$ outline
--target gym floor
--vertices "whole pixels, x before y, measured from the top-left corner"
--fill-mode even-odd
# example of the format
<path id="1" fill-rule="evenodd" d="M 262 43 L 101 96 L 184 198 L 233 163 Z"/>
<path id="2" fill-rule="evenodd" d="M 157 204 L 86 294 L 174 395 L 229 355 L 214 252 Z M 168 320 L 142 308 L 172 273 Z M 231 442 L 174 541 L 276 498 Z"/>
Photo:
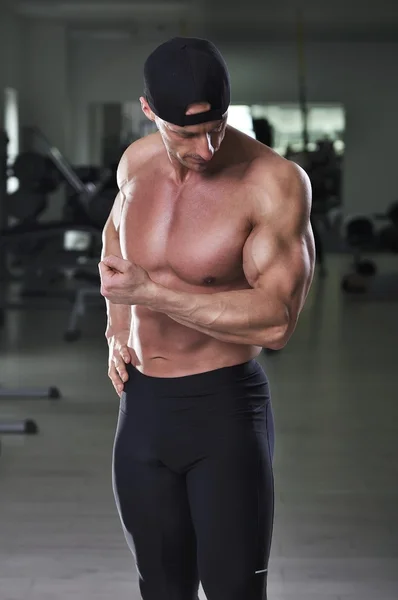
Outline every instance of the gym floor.
<path id="1" fill-rule="evenodd" d="M 371 302 L 342 296 L 338 285 L 347 258 L 337 255 L 328 259 L 329 276 L 325 279 L 316 278 L 296 332 L 287 347 L 280 353 L 262 355 L 260 359 L 271 381 L 276 429 L 275 480 L 276 490 L 276 512 L 269 581 L 269 600 L 396 600 L 398 596 L 398 375 L 397 363 L 398 315 L 396 302 Z M 4 385 L 59 386 L 63 395 L 62 400 L 0 400 L 0 418 L 35 418 L 41 430 L 38 436 L 3 436 L 0 463 L 0 600 L 139 600 L 137 574 L 122 533 L 111 490 L 111 456 L 118 402 L 106 376 L 107 353 L 103 336 L 104 324 L 102 315 L 95 310 L 86 320 L 83 339 L 67 345 L 62 337 L 67 315 L 63 311 L 10 313 L 0 348 L 0 380 Z M 384 258 L 383 269 L 398 268 L 390 258 Z"/>

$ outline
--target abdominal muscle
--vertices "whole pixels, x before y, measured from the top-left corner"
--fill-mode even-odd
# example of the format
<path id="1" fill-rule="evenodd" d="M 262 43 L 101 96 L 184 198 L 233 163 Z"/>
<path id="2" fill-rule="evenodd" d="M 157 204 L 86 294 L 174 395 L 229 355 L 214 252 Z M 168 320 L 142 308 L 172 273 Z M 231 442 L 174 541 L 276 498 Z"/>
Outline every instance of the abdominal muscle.
<path id="1" fill-rule="evenodd" d="M 143 307 L 133 306 L 132 313 L 129 347 L 135 351 L 134 366 L 145 375 L 156 377 L 179 377 L 214 370 L 219 368 L 241 364 L 259 355 L 261 348 L 254 346 L 226 343 L 178 323 L 166 315 Z"/>

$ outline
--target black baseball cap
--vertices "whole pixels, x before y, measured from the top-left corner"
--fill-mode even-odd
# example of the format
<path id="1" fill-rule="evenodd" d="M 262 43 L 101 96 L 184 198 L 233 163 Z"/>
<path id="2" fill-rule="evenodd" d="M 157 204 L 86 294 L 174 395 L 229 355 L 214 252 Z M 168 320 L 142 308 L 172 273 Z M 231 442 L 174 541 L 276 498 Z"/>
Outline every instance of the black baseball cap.
<path id="1" fill-rule="evenodd" d="M 144 66 L 144 95 L 151 109 L 158 117 L 167 122 L 183 127 L 212 121 L 221 120 L 227 111 L 230 103 L 230 79 L 227 66 L 221 54 L 212 42 L 203 39 L 182 37 L 175 37 L 156 48 L 147 59 Z M 186 115 L 187 108 L 193 103 L 206 102 L 211 105 L 211 109 L 203 113 L 192 115 Z"/>

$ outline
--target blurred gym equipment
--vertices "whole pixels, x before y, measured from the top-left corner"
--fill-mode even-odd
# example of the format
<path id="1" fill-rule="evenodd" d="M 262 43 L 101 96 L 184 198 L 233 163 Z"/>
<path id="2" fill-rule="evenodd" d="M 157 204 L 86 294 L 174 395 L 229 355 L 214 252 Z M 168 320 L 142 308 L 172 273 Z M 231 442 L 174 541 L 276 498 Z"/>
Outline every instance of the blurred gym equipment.
<path id="1" fill-rule="evenodd" d="M 374 217 L 377 221 L 385 221 L 387 224 L 379 230 L 378 237 L 379 245 L 381 250 L 393 253 L 398 253 L 398 202 L 393 202 L 388 209 L 385 214 L 375 214 Z"/>
<path id="2" fill-rule="evenodd" d="M 272 126 L 268 120 L 264 118 L 257 119 L 253 118 L 252 121 L 253 125 L 253 129 L 256 139 L 262 143 L 272 148 L 274 145 L 274 130 Z"/>
<path id="3" fill-rule="evenodd" d="M 377 270 L 375 263 L 371 260 L 362 258 L 364 253 L 369 252 L 374 252 L 376 248 L 376 237 L 374 224 L 370 218 L 364 216 L 360 216 L 349 219 L 345 226 L 345 238 L 349 250 L 352 254 L 353 258 L 353 269 L 357 274 L 365 276 L 370 276 L 375 274 Z"/>
<path id="4" fill-rule="evenodd" d="M 36 223 L 39 215 L 43 213 L 48 204 L 48 194 L 55 192 L 62 183 L 67 185 L 67 199 L 73 203 L 73 193 L 78 197 L 80 221 L 76 219 L 76 214 L 70 211 L 65 213 L 75 225 L 80 224 L 91 225 L 95 228 L 103 228 L 113 203 L 110 198 L 116 186 L 115 174 L 111 169 L 90 167 L 73 168 L 56 147 L 52 146 L 41 131 L 36 128 L 25 128 L 25 137 L 34 141 L 30 142 L 41 152 L 32 151 L 21 153 L 16 159 L 11 169 L 11 174 L 19 180 L 19 190 L 13 194 L 8 195 L 7 202 L 7 212 L 9 216 L 17 219 L 20 226 Z"/>
<path id="5" fill-rule="evenodd" d="M 57 301 L 50 307 L 60 307 L 62 299 L 73 304 L 64 338 L 67 342 L 79 338 L 78 320 L 84 313 L 88 298 L 97 298 L 103 307 L 103 300 L 99 293 L 99 279 L 97 267 L 100 254 L 102 230 L 108 217 L 117 192 L 115 172 L 110 169 L 100 169 L 93 167 L 82 167 L 75 169 L 67 162 L 58 149 L 51 145 L 42 133 L 33 127 L 24 132 L 41 152 L 24 152 L 18 156 L 9 172 L 19 179 L 19 190 L 5 197 L 6 217 L 0 232 L 0 244 L 8 258 L 9 281 L 13 280 L 12 265 L 18 273 L 15 277 L 20 283 L 19 298 L 15 301 L 0 299 L 0 307 L 4 309 L 25 307 L 25 298 L 39 297 L 45 298 L 46 305 L 51 297 Z M 66 199 L 62 220 L 43 222 L 38 220 L 47 207 L 49 194 L 57 190 L 60 185 L 65 185 Z M 83 245 L 70 244 L 71 234 L 83 240 Z M 9 225 L 11 219 L 17 220 L 17 224 Z M 45 305 L 42 300 L 40 307 Z"/>
<path id="6" fill-rule="evenodd" d="M 14 421 L 0 420 L 0 434 L 27 434 L 31 435 L 33 434 L 37 434 L 39 431 L 38 427 L 35 421 L 30 419 L 18 421 Z"/>
<path id="7" fill-rule="evenodd" d="M 362 258 L 363 252 L 374 250 L 375 246 L 375 235 L 374 226 L 370 218 L 363 216 L 350 218 L 346 223 L 345 228 L 345 240 L 349 251 L 353 256 L 352 272 L 346 274 L 342 277 L 341 286 L 342 291 L 353 294 L 363 294 L 367 292 L 368 288 L 368 283 L 367 279 L 375 274 L 377 270 L 375 263 L 371 260 Z"/>
<path id="8" fill-rule="evenodd" d="M 341 288 L 345 293 L 360 295 L 365 299 L 377 301 L 396 301 L 398 297 L 398 276 L 396 272 L 380 273 L 375 260 L 375 255 L 395 252 L 393 242 L 398 234 L 395 230 L 398 217 L 398 208 L 396 202 L 383 214 L 375 214 L 371 216 L 359 216 L 348 218 L 343 232 L 345 239 L 346 247 L 353 256 L 352 271 L 343 276 L 341 282 Z M 392 233 L 386 244 L 385 234 L 386 226 L 377 232 L 377 223 L 380 219 L 389 222 L 388 230 Z M 367 253 L 372 254 L 372 258 L 365 258 Z"/>
<path id="9" fill-rule="evenodd" d="M 5 131 L 0 130 L 0 229 L 7 227 L 7 215 L 4 209 L 7 197 L 7 151 L 8 139 Z M 40 397 L 50 397 L 50 390 L 52 394 L 57 393 L 57 397 L 61 397 L 59 391 L 54 388 L 50 388 L 45 390 L 24 389 L 13 389 L 0 387 L 0 398 L 21 397 L 31 398 Z M 0 433 L 37 433 L 38 429 L 36 424 L 33 420 L 14 421 L 0 420 Z M 0 251 L 0 328 L 5 325 L 4 308 L 4 302 L 2 298 L 6 293 L 4 282 L 7 269 L 6 257 L 5 252 Z"/>

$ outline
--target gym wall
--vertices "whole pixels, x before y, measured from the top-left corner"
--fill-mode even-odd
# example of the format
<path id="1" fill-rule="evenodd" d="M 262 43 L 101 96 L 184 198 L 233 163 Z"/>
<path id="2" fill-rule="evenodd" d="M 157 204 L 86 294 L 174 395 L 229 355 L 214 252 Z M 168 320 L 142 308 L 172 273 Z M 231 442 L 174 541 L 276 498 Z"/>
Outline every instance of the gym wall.
<path id="1" fill-rule="evenodd" d="M 26 21 L 26 35 L 24 40 L 25 54 L 25 60 L 23 73 L 24 81 L 24 93 L 25 101 L 24 122 L 39 127 L 56 146 L 64 153 L 68 154 L 71 129 L 69 118 L 70 112 L 70 102 L 69 98 L 70 80 L 68 69 L 68 53 L 67 30 L 63 24 L 38 20 Z"/>

